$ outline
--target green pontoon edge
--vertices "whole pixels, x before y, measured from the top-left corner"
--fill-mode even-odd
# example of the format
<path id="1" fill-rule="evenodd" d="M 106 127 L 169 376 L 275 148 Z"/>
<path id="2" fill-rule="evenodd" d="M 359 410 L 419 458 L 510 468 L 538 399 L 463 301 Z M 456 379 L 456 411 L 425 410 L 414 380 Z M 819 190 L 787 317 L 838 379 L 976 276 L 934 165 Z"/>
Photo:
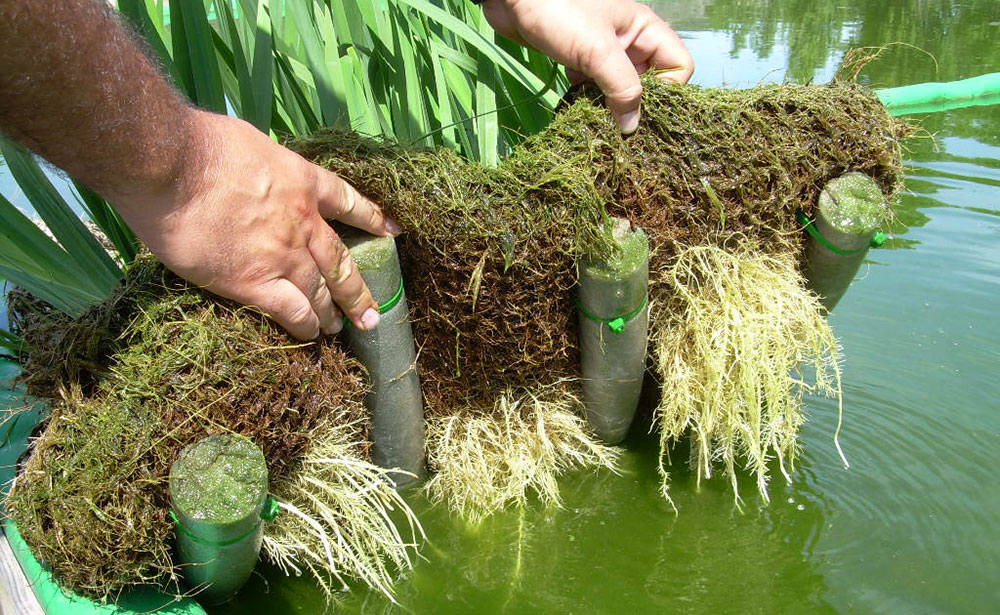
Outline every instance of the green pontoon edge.
<path id="1" fill-rule="evenodd" d="M 206 615 L 205 611 L 195 600 L 166 594 L 153 587 L 136 589 L 129 592 L 116 603 L 99 603 L 62 589 L 55 581 L 51 574 L 34 556 L 11 519 L 3 521 L 3 531 L 35 597 L 47 615 L 135 615 L 153 613 L 164 615 Z M 44 415 L 43 404 L 29 400 L 21 390 L 14 388 L 13 382 L 21 368 L 13 361 L 0 359 L 0 449 L 2 493 L 3 498 L 15 473 L 17 459 L 27 448 L 27 438 Z"/>

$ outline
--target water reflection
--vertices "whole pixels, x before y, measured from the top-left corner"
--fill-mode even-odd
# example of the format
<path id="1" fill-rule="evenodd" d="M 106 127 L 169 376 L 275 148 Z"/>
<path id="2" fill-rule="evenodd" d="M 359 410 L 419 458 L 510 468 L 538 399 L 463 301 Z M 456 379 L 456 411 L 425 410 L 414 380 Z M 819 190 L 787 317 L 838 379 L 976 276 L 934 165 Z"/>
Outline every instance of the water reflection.
<path id="1" fill-rule="evenodd" d="M 860 47 L 875 47 L 895 43 L 910 45 L 890 47 L 882 60 L 868 66 L 860 79 L 873 87 L 890 87 L 930 81 L 951 81 L 1000 70 L 1000 2 L 993 0 L 842 0 L 835 2 L 816 2 L 812 0 L 654 0 L 650 5 L 681 30 L 708 30 L 727 33 L 730 43 L 729 55 L 734 58 L 744 50 L 750 50 L 759 58 L 770 58 L 779 45 L 787 65 L 787 78 L 799 82 L 810 82 L 832 61 L 838 61 L 848 49 Z M 925 127 L 932 133 L 947 130 L 950 134 L 972 138 L 1000 146 L 1000 105 L 976 110 L 927 116 Z"/>

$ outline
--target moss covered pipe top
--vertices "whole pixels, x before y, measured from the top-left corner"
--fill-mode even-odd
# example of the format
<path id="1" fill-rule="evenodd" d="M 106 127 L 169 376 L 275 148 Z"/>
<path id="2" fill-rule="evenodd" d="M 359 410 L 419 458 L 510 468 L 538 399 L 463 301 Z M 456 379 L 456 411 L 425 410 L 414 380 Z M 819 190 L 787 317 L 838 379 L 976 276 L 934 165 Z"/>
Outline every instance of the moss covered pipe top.
<path id="1" fill-rule="evenodd" d="M 261 506 L 267 492 L 268 475 L 266 463 L 261 449 L 246 437 L 230 434 L 221 434 L 208 437 L 184 449 L 172 467 L 169 484 L 171 500 L 178 513 L 189 519 L 218 524 L 237 523 Z"/>

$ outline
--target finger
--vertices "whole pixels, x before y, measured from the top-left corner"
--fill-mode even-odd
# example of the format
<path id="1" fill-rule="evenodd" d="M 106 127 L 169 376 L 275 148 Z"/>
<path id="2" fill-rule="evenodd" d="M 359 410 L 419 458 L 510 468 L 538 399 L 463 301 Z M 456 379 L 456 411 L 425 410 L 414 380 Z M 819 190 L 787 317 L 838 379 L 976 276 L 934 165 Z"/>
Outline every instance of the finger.
<path id="1" fill-rule="evenodd" d="M 695 67 L 693 58 L 681 39 L 669 25 L 657 18 L 642 29 L 628 48 L 628 55 L 636 66 L 643 65 L 658 72 L 656 76 L 663 80 L 679 83 L 685 83 L 692 77 Z"/>
<path id="2" fill-rule="evenodd" d="M 356 265 L 347 248 L 330 226 L 320 220 L 322 228 L 318 228 L 311 238 L 308 245 L 310 253 L 324 279 L 334 304 L 339 307 L 357 328 L 365 330 L 378 326 L 379 318 L 378 306 L 357 269 Z"/>
<path id="3" fill-rule="evenodd" d="M 639 76 L 631 60 L 614 38 L 596 43 L 580 66 L 581 70 L 595 81 L 605 95 L 606 104 L 620 125 L 623 134 L 631 134 L 638 128 L 639 108 L 642 88 Z"/>
<path id="4" fill-rule="evenodd" d="M 303 256 L 309 264 L 290 276 L 289 280 L 305 295 L 318 318 L 320 331 L 326 334 L 334 334 L 340 331 L 342 327 L 342 321 L 338 319 L 339 311 L 335 307 L 327 283 L 310 253 Z"/>
<path id="5" fill-rule="evenodd" d="M 323 330 L 324 333 L 328 335 L 333 335 L 340 332 L 343 328 L 344 324 L 344 317 L 343 313 L 332 300 L 332 295 L 331 297 L 331 301 L 333 317 L 333 322 L 328 330 Z"/>
<path id="6" fill-rule="evenodd" d="M 276 278 L 258 285 L 247 298 L 235 298 L 240 302 L 255 306 L 274 320 L 292 335 L 301 340 L 313 340 L 319 335 L 319 320 L 309 301 L 299 288 L 286 278 Z"/>
<path id="7" fill-rule="evenodd" d="M 396 223 L 386 218 L 379 207 L 356 191 L 352 186 L 335 174 L 315 165 L 317 198 L 320 214 L 326 219 L 335 219 L 378 236 L 396 236 L 401 231 Z"/>

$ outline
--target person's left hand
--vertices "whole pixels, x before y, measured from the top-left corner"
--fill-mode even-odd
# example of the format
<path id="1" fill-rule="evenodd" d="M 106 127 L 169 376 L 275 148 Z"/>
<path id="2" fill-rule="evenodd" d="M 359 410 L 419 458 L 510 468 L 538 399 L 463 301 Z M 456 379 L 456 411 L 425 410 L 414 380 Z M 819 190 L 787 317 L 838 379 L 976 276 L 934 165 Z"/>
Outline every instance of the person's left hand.
<path id="1" fill-rule="evenodd" d="M 638 128 L 640 98 L 642 90 L 639 75 L 650 69 L 664 71 L 657 75 L 664 80 L 686 83 L 694 72 L 694 62 L 686 47 L 674 31 L 650 9 L 631 0 L 486 0 L 483 5 L 485 17 L 498 33 L 519 43 L 529 45 L 545 53 L 568 68 L 572 79 L 580 74 L 594 80 L 604 93 L 608 107 L 617 119 L 623 133 L 630 134 Z"/>

